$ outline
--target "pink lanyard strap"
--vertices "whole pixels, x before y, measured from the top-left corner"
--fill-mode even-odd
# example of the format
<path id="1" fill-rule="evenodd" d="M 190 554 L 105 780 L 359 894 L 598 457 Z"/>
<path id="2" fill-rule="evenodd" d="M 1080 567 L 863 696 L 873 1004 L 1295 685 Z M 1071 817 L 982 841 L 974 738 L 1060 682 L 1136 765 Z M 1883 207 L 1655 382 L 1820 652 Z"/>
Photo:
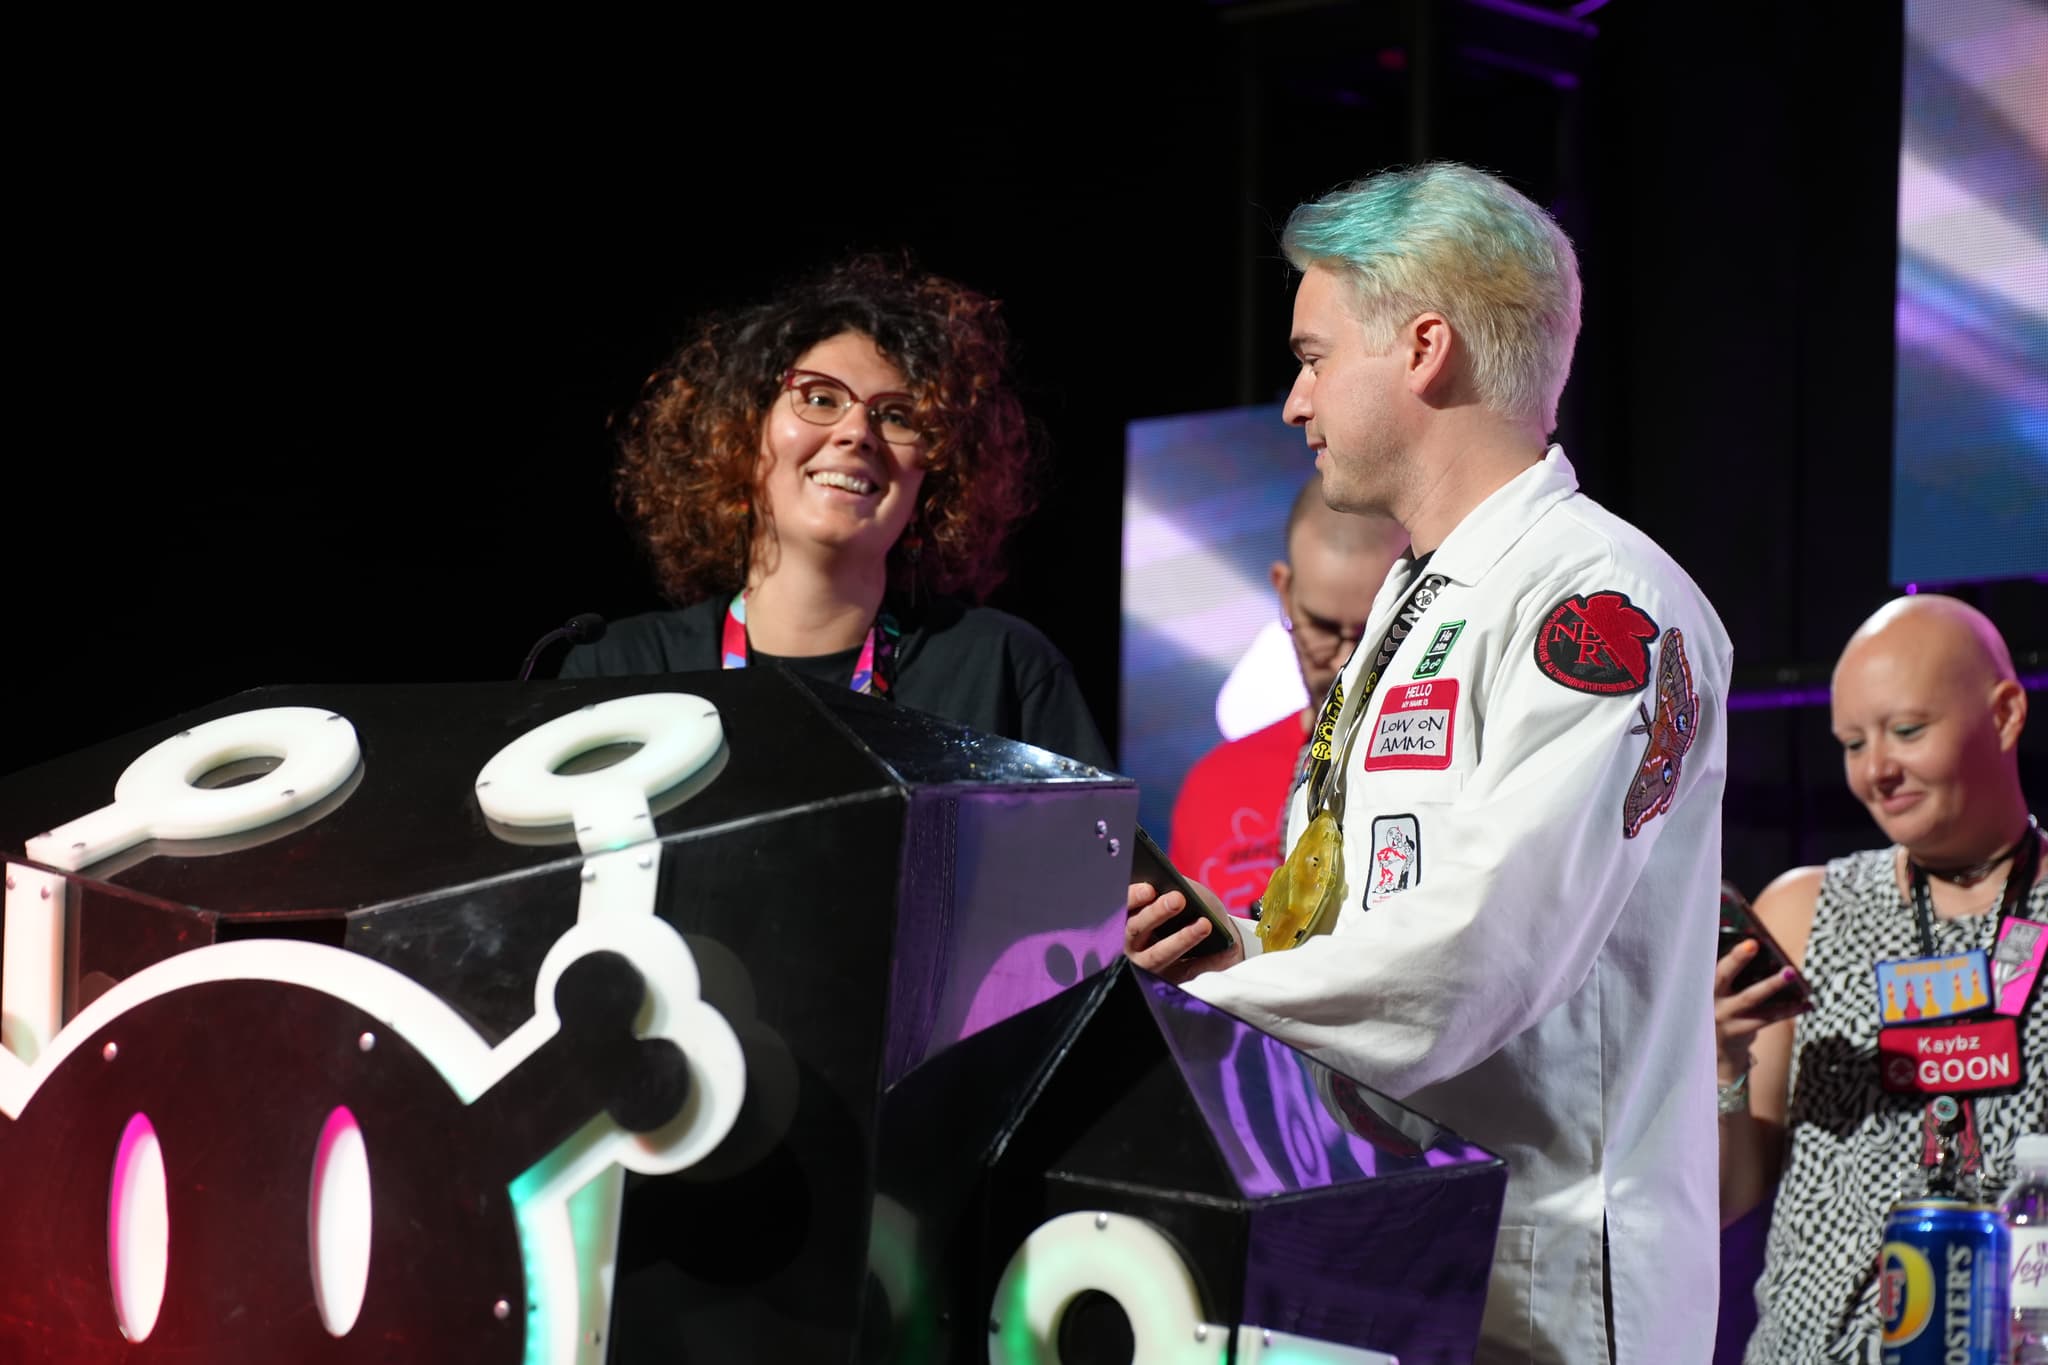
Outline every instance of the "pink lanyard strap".
<path id="1" fill-rule="evenodd" d="M 892 656 L 897 633 L 893 619 L 884 611 L 868 630 L 849 685 L 852 691 L 885 697 L 890 689 L 886 672 L 877 671 L 878 637 L 882 638 L 880 653 L 885 662 Z M 745 592 L 731 598 L 722 628 L 722 667 L 726 669 L 746 668 L 748 664 L 748 642 L 746 630 Z"/>

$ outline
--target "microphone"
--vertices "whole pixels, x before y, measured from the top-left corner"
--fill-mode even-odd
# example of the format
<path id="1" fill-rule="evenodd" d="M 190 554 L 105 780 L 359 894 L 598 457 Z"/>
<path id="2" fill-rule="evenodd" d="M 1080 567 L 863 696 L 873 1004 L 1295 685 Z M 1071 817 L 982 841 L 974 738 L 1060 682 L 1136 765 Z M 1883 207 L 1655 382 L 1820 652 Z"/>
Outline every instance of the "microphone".
<path id="1" fill-rule="evenodd" d="M 607 623 L 599 614 L 586 612 L 572 617 L 561 626 L 544 634 L 530 650 L 518 675 L 518 681 L 527 681 L 543 650 L 558 640 L 566 639 L 576 644 L 587 644 L 599 640 L 606 633 Z"/>

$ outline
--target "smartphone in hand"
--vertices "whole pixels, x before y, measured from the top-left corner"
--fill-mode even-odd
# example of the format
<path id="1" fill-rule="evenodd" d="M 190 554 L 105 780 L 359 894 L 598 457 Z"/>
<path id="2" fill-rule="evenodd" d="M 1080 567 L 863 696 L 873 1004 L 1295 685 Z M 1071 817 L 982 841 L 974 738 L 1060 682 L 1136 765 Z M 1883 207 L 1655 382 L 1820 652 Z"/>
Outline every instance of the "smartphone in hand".
<path id="1" fill-rule="evenodd" d="M 1211 921 L 1211 932 L 1186 955 L 1190 957 L 1202 957 L 1228 949 L 1236 940 L 1226 912 L 1215 907 L 1174 867 L 1145 830 L 1140 826 L 1135 828 L 1131 883 L 1146 882 L 1162 895 L 1170 890 L 1181 892 L 1186 902 L 1186 909 L 1162 926 L 1154 940 L 1167 937 L 1193 923 L 1199 917 Z"/>
<path id="2" fill-rule="evenodd" d="M 1791 971 L 1790 979 L 1771 1000 L 1772 1005 L 1796 1003 L 1798 1013 L 1813 1008 L 1809 983 L 1792 965 L 1788 956 L 1755 916 L 1747 899 L 1732 885 L 1723 882 L 1720 899 L 1717 961 L 1746 939 L 1754 939 L 1758 952 L 1739 972 L 1731 988 L 1731 993 L 1738 993 L 1771 977 Z"/>

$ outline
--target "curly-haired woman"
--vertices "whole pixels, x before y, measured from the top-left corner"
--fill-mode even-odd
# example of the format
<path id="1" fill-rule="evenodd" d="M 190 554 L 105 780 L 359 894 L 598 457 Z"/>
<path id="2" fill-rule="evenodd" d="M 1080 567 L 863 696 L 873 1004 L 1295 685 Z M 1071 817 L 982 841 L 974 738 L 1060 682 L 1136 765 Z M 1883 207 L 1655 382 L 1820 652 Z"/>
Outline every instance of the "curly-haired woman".
<path id="1" fill-rule="evenodd" d="M 622 429 L 619 506 L 640 535 L 664 593 L 678 608 L 616 622 L 601 641 L 571 651 L 562 676 L 646 674 L 742 666 L 766 660 L 1104 767 L 1111 761 L 1063 655 L 1031 625 L 994 609 L 970 605 L 999 580 L 1001 542 L 1026 508 L 1030 445 L 1021 406 L 1006 380 L 1006 330 L 993 301 L 950 281 L 872 257 L 854 257 L 753 307 L 709 320 L 655 376 Z"/>

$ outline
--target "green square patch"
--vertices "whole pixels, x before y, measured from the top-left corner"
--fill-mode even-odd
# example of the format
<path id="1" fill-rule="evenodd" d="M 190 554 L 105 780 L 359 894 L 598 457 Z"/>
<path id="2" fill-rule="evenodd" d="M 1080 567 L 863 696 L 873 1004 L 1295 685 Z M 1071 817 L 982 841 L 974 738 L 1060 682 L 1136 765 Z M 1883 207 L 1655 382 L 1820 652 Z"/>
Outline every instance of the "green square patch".
<path id="1" fill-rule="evenodd" d="M 1454 644 L 1459 637 L 1466 622 L 1462 619 L 1444 625 L 1438 628 L 1424 656 L 1420 661 L 1413 675 L 1417 680 L 1435 677 L 1440 673 Z"/>

